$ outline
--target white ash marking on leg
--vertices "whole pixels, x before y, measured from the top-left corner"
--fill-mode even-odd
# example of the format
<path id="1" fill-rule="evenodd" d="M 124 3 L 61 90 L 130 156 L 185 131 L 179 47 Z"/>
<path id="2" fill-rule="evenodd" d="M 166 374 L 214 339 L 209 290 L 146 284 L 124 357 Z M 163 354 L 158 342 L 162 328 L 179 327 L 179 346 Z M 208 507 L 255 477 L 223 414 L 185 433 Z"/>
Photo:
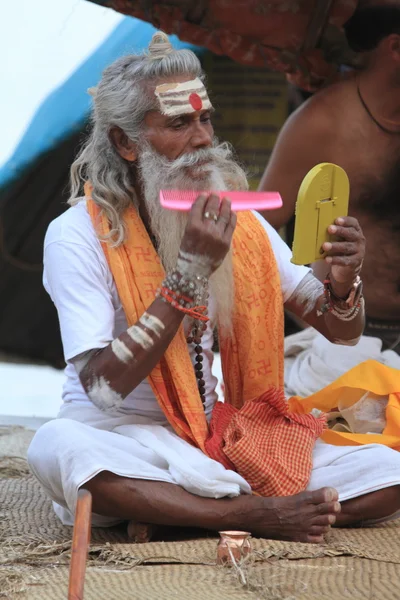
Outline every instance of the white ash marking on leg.
<path id="1" fill-rule="evenodd" d="M 315 307 L 319 298 L 324 294 L 324 286 L 312 273 L 308 273 L 301 281 L 296 288 L 289 299 L 289 302 L 293 301 L 298 305 L 302 306 L 303 309 L 301 315 L 303 317 L 310 313 Z"/>
<path id="2" fill-rule="evenodd" d="M 115 408 L 119 408 L 123 401 L 123 397 L 112 388 L 109 381 L 107 381 L 103 376 L 95 377 L 87 393 L 91 401 L 101 410 L 107 410 Z"/>
<path id="3" fill-rule="evenodd" d="M 126 364 L 133 360 L 134 360 L 134 355 L 130 349 L 126 345 L 123 341 L 118 338 L 113 340 L 111 347 L 112 350 L 117 359 Z"/>
<path id="4" fill-rule="evenodd" d="M 166 329 L 164 323 L 157 317 L 146 312 L 140 317 L 139 321 L 142 325 L 144 327 L 148 329 L 154 333 L 154 335 L 161 339 L 162 332 Z"/>
<path id="5" fill-rule="evenodd" d="M 138 344 L 140 347 L 146 351 L 150 350 L 153 347 L 154 343 L 153 339 L 142 329 L 136 325 L 134 325 L 127 330 L 128 334 L 134 342 Z"/>

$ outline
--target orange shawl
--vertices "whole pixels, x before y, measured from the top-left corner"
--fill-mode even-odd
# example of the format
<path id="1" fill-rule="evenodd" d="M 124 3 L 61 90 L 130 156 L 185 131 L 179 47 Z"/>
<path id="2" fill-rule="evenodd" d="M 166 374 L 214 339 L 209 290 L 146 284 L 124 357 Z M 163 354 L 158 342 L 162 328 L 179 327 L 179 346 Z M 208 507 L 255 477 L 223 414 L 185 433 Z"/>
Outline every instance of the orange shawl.
<path id="1" fill-rule="evenodd" d="M 235 286 L 235 310 L 233 318 L 233 338 L 220 340 L 226 401 L 239 409 L 247 400 L 258 397 L 270 388 L 282 388 L 284 365 L 283 338 L 284 334 L 283 313 L 283 304 L 278 267 L 269 242 L 261 225 L 251 213 L 240 213 L 233 243 L 233 255 Z M 164 359 L 153 369 L 148 379 L 159 403 L 173 428 L 182 438 L 204 450 L 204 443 L 208 434 L 208 428 L 182 325 L 166 351 Z M 165 277 L 165 273 L 143 223 L 135 209 L 131 206 L 124 216 L 127 233 L 126 243 L 114 249 L 107 243 L 101 243 L 116 284 L 129 326 L 133 325 L 154 300 L 156 291 Z M 90 215 L 97 231 L 101 234 L 109 233 L 109 226 L 96 204 L 90 199 L 87 204 Z"/>
<path id="2" fill-rule="evenodd" d="M 182 325 L 159 363 L 147 378 L 156 397 L 170 424 L 178 435 L 228 467 L 237 470 L 252 486 L 254 490 L 264 495 L 295 493 L 306 487 L 312 467 L 311 458 L 315 439 L 322 433 L 323 423 L 310 415 L 289 415 L 283 395 L 284 351 L 283 302 L 278 268 L 268 237 L 257 219 L 249 212 L 239 214 L 233 241 L 233 264 L 235 284 L 235 296 L 233 320 L 233 335 L 228 338 L 220 337 L 221 354 L 226 396 L 224 405 L 218 402 L 212 419 L 210 435 Z M 106 243 L 102 245 L 113 275 L 129 326 L 133 325 L 154 300 L 156 291 L 166 275 L 138 212 L 131 206 L 124 215 L 127 235 L 124 243 L 115 249 Z M 87 186 L 88 209 L 96 230 L 101 234 L 109 233 L 109 223 L 89 195 Z M 271 470 L 275 464 L 275 475 Z"/>

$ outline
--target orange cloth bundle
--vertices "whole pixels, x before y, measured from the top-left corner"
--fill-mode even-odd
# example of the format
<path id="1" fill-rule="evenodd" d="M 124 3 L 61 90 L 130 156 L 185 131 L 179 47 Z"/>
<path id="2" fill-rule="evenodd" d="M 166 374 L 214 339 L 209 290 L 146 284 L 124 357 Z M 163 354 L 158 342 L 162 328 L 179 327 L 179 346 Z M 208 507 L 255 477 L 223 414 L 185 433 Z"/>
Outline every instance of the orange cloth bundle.
<path id="1" fill-rule="evenodd" d="M 215 405 L 210 426 L 211 435 L 206 442 L 206 451 L 209 456 L 220 462 L 228 469 L 232 469 L 240 473 L 249 484 L 254 492 L 262 496 L 284 496 L 297 493 L 307 487 L 312 466 L 312 451 L 316 440 L 321 434 L 325 426 L 325 416 L 316 419 L 310 414 L 298 414 L 289 412 L 288 407 L 283 391 L 272 389 L 255 400 L 248 402 L 239 410 L 230 405 L 219 402 Z"/>

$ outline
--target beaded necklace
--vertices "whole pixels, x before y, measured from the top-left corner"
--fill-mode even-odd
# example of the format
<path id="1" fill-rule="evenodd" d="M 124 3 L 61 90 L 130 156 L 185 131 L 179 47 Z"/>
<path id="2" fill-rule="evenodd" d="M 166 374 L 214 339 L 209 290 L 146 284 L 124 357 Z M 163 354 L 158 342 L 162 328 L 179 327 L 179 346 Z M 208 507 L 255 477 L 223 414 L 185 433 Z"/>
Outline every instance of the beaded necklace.
<path id="1" fill-rule="evenodd" d="M 204 359 L 203 352 L 203 348 L 201 344 L 201 340 L 207 328 L 207 324 L 199 319 L 188 317 L 186 317 L 191 319 L 190 327 L 186 339 L 187 344 L 193 347 L 195 354 L 195 359 L 194 370 L 197 381 L 197 385 L 199 393 L 203 406 L 205 406 L 205 384 L 203 366 Z M 158 246 L 156 238 L 149 230 L 148 234 L 155 249 L 158 253 Z M 203 316 L 207 316 L 207 311 L 209 294 L 206 292 L 203 302 L 206 308 L 203 312 Z M 178 297 L 170 303 L 173 305 L 178 304 Z M 165 301 L 167 301 L 165 297 L 161 296 Z M 183 304 L 182 299 L 179 303 Z"/>

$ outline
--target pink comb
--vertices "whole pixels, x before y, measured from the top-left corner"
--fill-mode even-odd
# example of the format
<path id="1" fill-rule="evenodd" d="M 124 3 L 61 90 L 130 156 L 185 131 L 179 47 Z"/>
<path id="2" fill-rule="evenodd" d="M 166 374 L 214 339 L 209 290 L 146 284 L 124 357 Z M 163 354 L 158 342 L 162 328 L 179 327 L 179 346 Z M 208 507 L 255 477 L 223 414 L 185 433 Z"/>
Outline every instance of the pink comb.
<path id="1" fill-rule="evenodd" d="M 255 210 L 274 210 L 282 207 L 282 199 L 279 193 L 275 192 L 232 191 L 219 191 L 213 192 L 209 191 L 203 192 L 195 190 L 160 190 L 160 202 L 163 207 L 168 209 L 182 211 L 189 211 L 192 205 L 199 195 L 203 193 L 208 196 L 212 193 L 218 195 L 221 201 L 225 196 L 231 200 L 231 206 L 233 211 Z"/>

